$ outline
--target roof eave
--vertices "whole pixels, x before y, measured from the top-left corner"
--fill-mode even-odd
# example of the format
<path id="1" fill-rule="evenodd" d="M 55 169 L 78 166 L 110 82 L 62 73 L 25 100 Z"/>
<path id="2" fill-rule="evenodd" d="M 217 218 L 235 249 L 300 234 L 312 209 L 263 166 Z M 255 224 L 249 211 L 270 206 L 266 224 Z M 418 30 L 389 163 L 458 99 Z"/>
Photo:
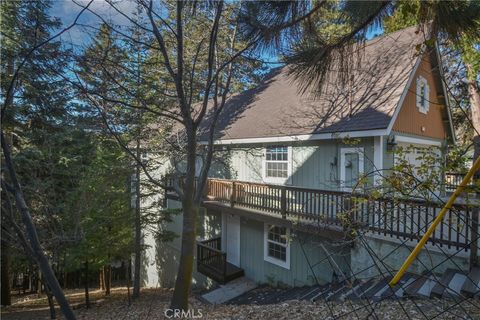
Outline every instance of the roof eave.
<path id="1" fill-rule="evenodd" d="M 448 119 L 450 128 L 450 131 L 452 139 L 453 144 L 456 145 L 457 141 L 455 132 L 452 119 L 450 102 L 449 95 L 448 91 L 446 89 L 445 82 L 445 78 L 443 68 L 443 66 L 440 53 L 438 43 L 435 43 L 435 52 L 438 64 L 441 84 L 442 84 L 442 89 L 444 93 Z"/>
<path id="2" fill-rule="evenodd" d="M 355 131 L 310 134 L 298 135 L 275 136 L 269 137 L 236 138 L 230 139 L 219 139 L 214 141 L 215 145 L 249 144 L 276 143 L 296 142 L 303 141 L 329 140 L 333 139 L 356 138 L 382 136 L 388 135 L 385 127 L 384 129 L 363 130 Z M 207 144 L 208 142 L 204 141 L 200 141 L 199 144 Z"/>

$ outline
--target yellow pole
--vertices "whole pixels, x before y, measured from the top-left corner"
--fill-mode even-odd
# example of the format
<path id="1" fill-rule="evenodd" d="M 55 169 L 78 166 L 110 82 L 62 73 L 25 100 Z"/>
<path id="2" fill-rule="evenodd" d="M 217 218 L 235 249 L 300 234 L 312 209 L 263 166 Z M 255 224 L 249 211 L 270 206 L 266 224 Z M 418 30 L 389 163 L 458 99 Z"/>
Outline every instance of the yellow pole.
<path id="1" fill-rule="evenodd" d="M 451 196 L 447 202 L 433 222 L 424 235 L 410 254 L 389 284 L 392 287 L 396 285 L 408 268 L 418 255 L 437 226 L 442 220 L 445 214 L 451 207 L 458 196 L 464 189 L 476 171 L 480 169 L 480 157 L 478 157 L 473 165 L 453 194 Z"/>

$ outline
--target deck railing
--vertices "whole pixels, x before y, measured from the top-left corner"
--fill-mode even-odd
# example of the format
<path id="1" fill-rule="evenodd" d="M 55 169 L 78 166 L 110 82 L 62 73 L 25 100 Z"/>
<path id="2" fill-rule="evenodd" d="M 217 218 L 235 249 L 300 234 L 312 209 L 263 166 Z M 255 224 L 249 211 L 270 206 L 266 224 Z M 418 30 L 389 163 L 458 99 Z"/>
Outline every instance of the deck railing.
<path id="1" fill-rule="evenodd" d="M 221 237 L 211 239 L 197 242 L 197 269 L 201 272 L 211 274 L 218 275 L 218 281 L 222 282 L 226 279 L 227 271 L 227 266 L 226 253 L 221 251 Z"/>
<path id="2" fill-rule="evenodd" d="M 445 174 L 445 179 L 444 183 L 445 187 L 445 191 L 450 192 L 454 192 L 460 184 L 465 176 L 467 174 L 465 173 L 460 173 L 448 172 L 446 173 Z"/>
<path id="3" fill-rule="evenodd" d="M 257 210 L 272 215 L 297 221 L 301 223 L 318 224 L 331 224 L 343 227 L 346 232 L 353 231 L 358 232 L 369 231 L 375 234 L 406 240 L 416 240 L 422 235 L 442 208 L 440 203 L 409 199 L 380 198 L 359 194 L 285 186 L 273 185 L 218 179 L 208 179 L 207 194 L 209 199 L 221 202 L 231 206 Z M 472 209 L 470 205 L 455 204 L 448 211 L 444 219 L 429 240 L 430 243 L 451 248 L 468 250 L 472 238 L 471 233 Z M 474 241 L 479 233 L 475 232 Z"/>

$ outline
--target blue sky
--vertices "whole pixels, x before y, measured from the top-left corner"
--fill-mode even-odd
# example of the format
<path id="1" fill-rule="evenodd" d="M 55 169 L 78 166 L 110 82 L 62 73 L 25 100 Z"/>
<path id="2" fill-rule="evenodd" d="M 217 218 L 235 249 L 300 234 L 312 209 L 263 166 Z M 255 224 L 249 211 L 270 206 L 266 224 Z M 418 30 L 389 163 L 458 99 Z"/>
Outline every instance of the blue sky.
<path id="1" fill-rule="evenodd" d="M 92 13 L 85 11 L 78 21 L 79 25 L 74 27 L 62 35 L 62 39 L 67 45 L 71 44 L 82 47 L 88 44 L 94 31 L 91 27 L 97 27 L 102 21 Z M 50 15 L 60 18 L 64 26 L 70 25 L 81 10 L 90 0 L 53 0 Z M 89 8 L 106 20 L 116 25 L 123 26 L 129 26 L 128 20 L 114 9 L 107 3 L 103 0 L 94 0 Z M 112 0 L 120 11 L 126 14 L 130 15 L 137 10 L 137 6 L 135 2 L 130 0 Z M 376 28 L 369 31 L 367 35 L 369 39 L 383 32 L 381 28 Z M 275 60 L 275 57 L 265 56 L 264 60 Z"/>
<path id="2" fill-rule="evenodd" d="M 60 18 L 64 26 L 67 26 L 71 24 L 82 9 L 82 7 L 88 4 L 89 0 L 53 0 L 50 15 Z M 93 14 L 87 11 L 85 11 L 77 22 L 81 25 L 74 27 L 62 36 L 62 40 L 79 45 L 87 43 L 90 37 L 86 32 L 89 28 L 84 26 L 90 26 L 94 27 L 98 26 L 101 20 Z M 112 9 L 110 5 L 103 0 L 94 0 L 89 8 L 96 13 L 108 21 L 110 21 L 118 25 L 128 25 L 128 20 L 119 13 Z M 136 9 L 136 5 L 133 1 L 125 0 L 116 0 L 117 6 L 123 12 L 129 14 L 133 13 Z"/>

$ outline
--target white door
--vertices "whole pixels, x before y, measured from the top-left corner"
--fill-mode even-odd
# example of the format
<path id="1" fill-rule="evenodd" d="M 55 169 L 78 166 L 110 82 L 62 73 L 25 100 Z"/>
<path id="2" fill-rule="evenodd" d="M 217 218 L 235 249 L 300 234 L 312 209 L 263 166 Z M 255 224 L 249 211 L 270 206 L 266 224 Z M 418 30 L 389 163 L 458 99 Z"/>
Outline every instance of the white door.
<path id="1" fill-rule="evenodd" d="M 238 216 L 227 214 L 223 214 L 223 218 L 222 243 L 222 247 L 225 251 L 227 255 L 227 261 L 233 265 L 240 266 L 240 217 Z"/>
<path id="2" fill-rule="evenodd" d="M 352 191 L 353 188 L 359 189 L 362 187 L 357 183 L 362 176 L 364 171 L 364 157 L 363 148 L 341 148 L 340 173 L 340 178 L 341 186 L 344 191 Z"/>

